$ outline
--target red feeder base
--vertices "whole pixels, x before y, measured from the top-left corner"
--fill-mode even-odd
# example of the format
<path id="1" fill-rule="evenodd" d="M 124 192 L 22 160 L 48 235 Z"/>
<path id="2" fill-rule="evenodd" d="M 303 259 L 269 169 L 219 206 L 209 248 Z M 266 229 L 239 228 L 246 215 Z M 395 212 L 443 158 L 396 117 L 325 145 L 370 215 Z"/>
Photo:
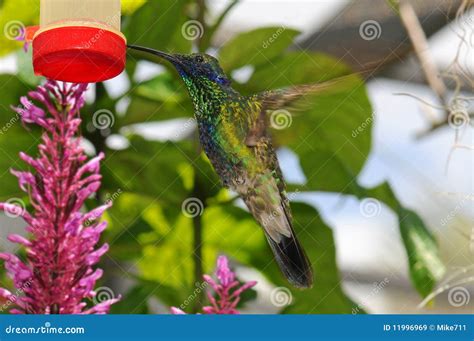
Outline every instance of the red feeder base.
<path id="1" fill-rule="evenodd" d="M 65 26 L 47 30 L 37 34 L 33 40 L 33 64 L 35 73 L 51 79 L 69 82 L 82 83 L 100 82 L 114 77 L 121 73 L 125 67 L 126 53 L 126 43 L 124 38 L 118 34 L 101 28 L 82 26 Z"/>

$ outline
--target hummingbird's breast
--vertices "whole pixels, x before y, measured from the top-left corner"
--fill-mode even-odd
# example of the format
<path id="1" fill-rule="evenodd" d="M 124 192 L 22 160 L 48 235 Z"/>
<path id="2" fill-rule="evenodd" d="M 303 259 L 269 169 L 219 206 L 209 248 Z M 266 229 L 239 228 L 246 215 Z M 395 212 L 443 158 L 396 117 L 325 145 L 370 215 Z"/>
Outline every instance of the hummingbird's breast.
<path id="1" fill-rule="evenodd" d="M 246 121 L 247 112 L 248 108 L 241 103 L 234 101 L 227 102 L 214 107 L 198 119 L 198 125 L 200 141 L 205 152 L 222 181 L 226 187 L 232 187 L 231 184 L 235 182 L 235 177 L 239 177 L 242 173 L 250 170 L 254 156 L 252 152 L 244 143 L 246 135 L 248 131 L 248 125 Z"/>

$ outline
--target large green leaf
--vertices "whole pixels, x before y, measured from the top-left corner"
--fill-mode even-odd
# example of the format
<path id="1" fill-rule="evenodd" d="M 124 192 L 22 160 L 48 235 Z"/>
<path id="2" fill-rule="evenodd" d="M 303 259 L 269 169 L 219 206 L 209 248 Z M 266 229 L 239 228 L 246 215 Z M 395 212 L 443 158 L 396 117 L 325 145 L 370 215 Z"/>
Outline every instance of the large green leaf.
<path id="1" fill-rule="evenodd" d="M 417 214 L 413 211 L 401 208 L 399 214 L 399 218 L 400 230 L 407 253 L 409 263 L 411 279 L 418 292 L 424 297 L 431 293 L 437 283 L 443 276 L 445 272 L 445 267 L 440 259 L 438 246 L 433 236 L 428 230 Z"/>
<path id="2" fill-rule="evenodd" d="M 229 71 L 247 65 L 256 65 L 265 64 L 279 55 L 291 44 L 294 38 L 300 32 L 283 27 L 270 27 L 260 28 L 240 34 L 225 44 L 219 51 L 219 56 L 223 69 Z"/>
<path id="3" fill-rule="evenodd" d="M 384 183 L 374 188 L 367 190 L 366 195 L 377 199 L 383 202 L 393 210 L 398 215 L 400 233 L 407 253 L 409 266 L 410 276 L 414 286 L 421 295 L 425 297 L 433 290 L 437 282 L 441 279 L 445 272 L 445 268 L 440 258 L 438 246 L 433 235 L 428 229 L 420 217 L 413 211 L 403 207 L 396 197 L 388 183 Z"/>
<path id="4" fill-rule="evenodd" d="M 174 228 L 165 237 L 161 238 L 156 242 L 148 245 L 143 248 L 143 256 L 138 263 L 142 276 L 148 280 L 153 280 L 174 288 L 179 291 L 192 287 L 194 264 L 192 258 L 192 226 L 191 219 L 182 215 L 175 223 Z"/>

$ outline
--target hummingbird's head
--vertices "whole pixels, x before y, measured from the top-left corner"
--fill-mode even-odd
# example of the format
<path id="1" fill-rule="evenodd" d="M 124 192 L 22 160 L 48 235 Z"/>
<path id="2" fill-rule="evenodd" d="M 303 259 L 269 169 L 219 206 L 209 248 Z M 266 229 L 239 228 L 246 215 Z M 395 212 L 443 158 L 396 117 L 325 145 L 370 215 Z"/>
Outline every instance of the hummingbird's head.
<path id="1" fill-rule="evenodd" d="M 221 86 L 230 86 L 231 82 L 227 77 L 218 63 L 217 59 L 207 54 L 197 53 L 191 54 L 173 54 L 168 60 L 173 63 L 183 79 L 189 79 L 198 84 L 208 81 L 215 83 Z"/>
<path id="2" fill-rule="evenodd" d="M 129 45 L 130 48 L 150 53 L 154 55 L 162 58 L 172 63 L 179 73 L 187 85 L 203 87 L 214 84 L 223 87 L 228 87 L 231 83 L 223 71 L 218 62 L 217 59 L 207 54 L 200 53 L 186 54 L 170 54 L 160 51 L 138 46 Z"/>

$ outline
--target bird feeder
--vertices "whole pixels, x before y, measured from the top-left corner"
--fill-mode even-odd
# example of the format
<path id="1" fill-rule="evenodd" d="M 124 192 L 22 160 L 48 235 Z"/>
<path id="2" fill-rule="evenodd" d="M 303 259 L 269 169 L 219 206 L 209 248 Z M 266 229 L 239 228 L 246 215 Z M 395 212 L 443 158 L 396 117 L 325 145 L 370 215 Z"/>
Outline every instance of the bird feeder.
<path id="1" fill-rule="evenodd" d="M 33 64 L 35 73 L 51 79 L 76 83 L 97 82 L 112 78 L 122 72 L 125 66 L 126 46 L 126 39 L 120 31 L 121 9 L 120 0 L 40 0 L 40 25 L 33 38 Z"/>

